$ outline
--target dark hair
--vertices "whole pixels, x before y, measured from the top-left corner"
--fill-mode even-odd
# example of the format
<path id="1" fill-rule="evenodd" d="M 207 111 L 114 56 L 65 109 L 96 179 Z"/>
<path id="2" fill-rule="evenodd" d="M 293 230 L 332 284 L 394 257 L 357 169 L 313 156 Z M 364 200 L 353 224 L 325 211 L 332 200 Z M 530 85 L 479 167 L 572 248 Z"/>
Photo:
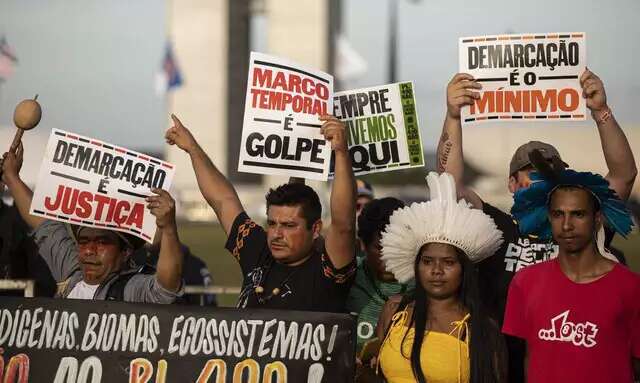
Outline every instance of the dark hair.
<path id="1" fill-rule="evenodd" d="M 362 240 L 365 245 L 369 245 L 374 241 L 376 233 L 383 232 L 387 224 L 389 224 L 389 218 L 395 210 L 402 208 L 405 206 L 404 202 L 396 198 L 388 197 L 387 198 L 375 199 L 366 204 L 358 218 L 358 230 L 357 235 Z"/>
<path id="2" fill-rule="evenodd" d="M 548 201 L 548 207 L 550 208 L 553 195 L 556 191 L 561 190 L 577 191 L 581 191 L 585 192 L 588 196 L 588 198 L 594 214 L 599 211 L 600 211 L 601 207 L 600 208 L 600 203 L 593 193 L 589 190 L 579 185 L 559 185 L 550 193 Z"/>
<path id="3" fill-rule="evenodd" d="M 301 183 L 289 183 L 278 186 L 277 188 L 269 190 L 265 197 L 268 211 L 270 206 L 301 206 L 302 214 L 306 221 L 308 229 L 311 229 L 314 223 L 320 219 L 322 210 L 318 195 L 311 187 Z"/>
<path id="4" fill-rule="evenodd" d="M 458 255 L 458 259 L 462 267 L 462 281 L 458 293 L 459 302 L 470 312 L 469 326 L 470 330 L 466 336 L 470 336 L 469 348 L 470 368 L 470 383 L 492 383 L 503 382 L 506 375 L 506 346 L 496 323 L 491 320 L 480 300 L 477 266 L 471 263 L 463 252 L 456 248 Z M 417 382 L 426 383 L 425 375 L 421 367 L 420 355 L 428 319 L 428 306 L 429 302 L 426 291 L 418 279 L 418 268 L 421 257 L 417 255 L 414 267 L 416 277 L 415 290 L 404 298 L 400 308 L 413 301 L 415 302 L 409 328 L 415 323 L 414 338 L 410 358 L 412 369 Z"/>

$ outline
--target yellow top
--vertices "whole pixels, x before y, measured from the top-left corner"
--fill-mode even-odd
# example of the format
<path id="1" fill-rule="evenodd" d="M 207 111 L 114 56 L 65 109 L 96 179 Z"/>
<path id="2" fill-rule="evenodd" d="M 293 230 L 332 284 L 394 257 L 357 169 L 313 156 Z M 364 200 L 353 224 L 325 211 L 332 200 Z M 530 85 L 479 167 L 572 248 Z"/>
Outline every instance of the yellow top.
<path id="1" fill-rule="evenodd" d="M 452 323 L 455 327 L 449 334 L 431 331 L 426 331 L 421 350 L 421 366 L 428 383 L 468 383 L 470 379 L 470 367 L 468 341 L 470 337 L 468 325 L 469 313 L 463 319 Z M 408 314 L 406 310 L 393 315 L 392 323 L 379 352 L 379 362 L 385 377 L 388 383 L 411 383 L 416 381 L 412 371 L 410 359 L 414 336 L 414 328 L 407 328 L 407 322 Z M 465 340 L 459 340 L 464 331 L 466 335 Z M 404 334 L 407 333 L 406 339 L 403 345 Z"/>

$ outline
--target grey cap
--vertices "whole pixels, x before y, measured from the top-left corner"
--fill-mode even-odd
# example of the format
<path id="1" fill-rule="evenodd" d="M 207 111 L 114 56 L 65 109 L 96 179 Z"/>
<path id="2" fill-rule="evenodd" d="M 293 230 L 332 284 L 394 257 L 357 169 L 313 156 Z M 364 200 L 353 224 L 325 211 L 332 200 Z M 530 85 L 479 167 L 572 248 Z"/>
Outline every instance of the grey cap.
<path id="1" fill-rule="evenodd" d="M 550 160 L 554 157 L 558 157 L 562 161 L 560 154 L 554 146 L 540 141 L 530 141 L 518 147 L 511 160 L 509 167 L 509 175 L 511 175 L 531 164 L 529 157 L 529 153 L 534 150 L 538 150 L 546 160 Z M 564 165 L 568 167 L 568 165 L 563 161 Z"/>
<path id="2" fill-rule="evenodd" d="M 360 179 L 356 179 L 357 192 L 356 193 L 357 197 L 364 196 L 371 197 L 369 198 L 374 198 L 374 195 L 373 188 L 369 183 L 365 181 Z"/>

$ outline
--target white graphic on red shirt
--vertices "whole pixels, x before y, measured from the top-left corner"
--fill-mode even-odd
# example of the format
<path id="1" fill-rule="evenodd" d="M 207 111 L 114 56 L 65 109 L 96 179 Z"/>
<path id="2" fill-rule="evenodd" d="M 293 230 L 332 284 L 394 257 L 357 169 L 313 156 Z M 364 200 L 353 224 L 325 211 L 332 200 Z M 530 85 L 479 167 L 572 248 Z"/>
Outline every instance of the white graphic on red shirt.
<path id="1" fill-rule="evenodd" d="M 551 319 L 551 329 L 540 329 L 538 335 L 541 340 L 570 342 L 577 346 L 583 346 L 589 348 L 595 346 L 597 343 L 595 338 L 598 331 L 597 325 L 588 321 L 584 323 L 572 323 L 567 320 L 570 310 L 564 312 Z"/>

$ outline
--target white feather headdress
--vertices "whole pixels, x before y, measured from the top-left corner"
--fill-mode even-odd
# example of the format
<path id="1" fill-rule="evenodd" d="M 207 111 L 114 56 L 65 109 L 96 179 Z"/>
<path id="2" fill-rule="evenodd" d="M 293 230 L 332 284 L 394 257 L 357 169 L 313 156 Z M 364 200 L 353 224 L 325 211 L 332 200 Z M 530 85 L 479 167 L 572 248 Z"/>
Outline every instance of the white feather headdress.
<path id="1" fill-rule="evenodd" d="M 431 171 L 427 177 L 427 181 L 430 192 L 430 201 L 412 204 L 411 206 L 396 210 L 390 218 L 390 222 L 386 227 L 381 239 L 382 255 L 387 271 L 391 272 L 399 282 L 404 283 L 414 278 L 414 262 L 422 246 L 428 243 L 443 243 L 452 245 L 462 250 L 472 262 L 478 262 L 492 255 L 502 243 L 502 232 L 498 230 L 492 218 L 480 210 L 472 208 L 465 200 L 458 201 L 453 177 L 447 173 L 438 174 Z"/>

